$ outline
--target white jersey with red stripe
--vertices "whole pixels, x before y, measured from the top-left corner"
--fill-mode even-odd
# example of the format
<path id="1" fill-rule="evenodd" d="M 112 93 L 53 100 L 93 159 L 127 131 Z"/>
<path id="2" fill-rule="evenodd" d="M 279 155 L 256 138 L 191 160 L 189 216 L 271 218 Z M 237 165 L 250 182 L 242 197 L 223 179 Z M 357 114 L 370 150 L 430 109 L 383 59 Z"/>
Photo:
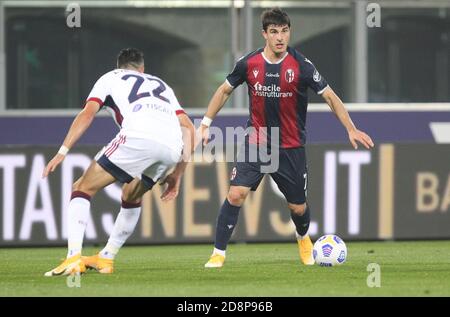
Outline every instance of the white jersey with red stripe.
<path id="1" fill-rule="evenodd" d="M 177 115 L 184 112 L 177 99 L 172 89 L 162 80 L 158 77 L 136 71 L 124 69 L 116 69 L 105 74 L 97 80 L 86 101 L 97 101 L 112 114 L 115 121 L 121 128 L 120 134 L 136 138 L 150 139 L 168 146 L 176 151 L 181 151 L 183 145 L 181 129 Z"/>

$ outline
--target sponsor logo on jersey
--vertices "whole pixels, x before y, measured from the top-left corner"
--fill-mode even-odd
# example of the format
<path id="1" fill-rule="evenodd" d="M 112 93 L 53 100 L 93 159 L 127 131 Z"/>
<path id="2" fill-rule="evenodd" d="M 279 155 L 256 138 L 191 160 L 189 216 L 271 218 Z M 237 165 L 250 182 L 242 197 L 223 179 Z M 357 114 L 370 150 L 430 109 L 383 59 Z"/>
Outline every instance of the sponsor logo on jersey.
<path id="1" fill-rule="evenodd" d="M 255 79 L 256 78 L 257 78 L 259 71 L 258 69 L 253 69 L 253 71 L 252 71 Z"/>
<path id="2" fill-rule="evenodd" d="M 254 95 L 262 97 L 276 98 L 280 98 L 292 97 L 293 95 L 294 94 L 290 91 L 286 92 L 281 92 L 281 87 L 277 85 L 273 84 L 269 85 L 263 85 L 258 82 L 256 82 L 254 86 Z"/>
<path id="3" fill-rule="evenodd" d="M 139 111 L 142 107 L 142 105 L 140 104 L 135 104 L 132 111 L 135 112 Z"/>
<path id="4" fill-rule="evenodd" d="M 268 77 L 280 77 L 278 73 L 268 73 L 266 72 L 265 76 Z"/>
<path id="5" fill-rule="evenodd" d="M 295 76 L 295 72 L 291 69 L 287 69 L 285 74 L 285 78 L 288 83 L 290 83 L 294 81 Z"/>

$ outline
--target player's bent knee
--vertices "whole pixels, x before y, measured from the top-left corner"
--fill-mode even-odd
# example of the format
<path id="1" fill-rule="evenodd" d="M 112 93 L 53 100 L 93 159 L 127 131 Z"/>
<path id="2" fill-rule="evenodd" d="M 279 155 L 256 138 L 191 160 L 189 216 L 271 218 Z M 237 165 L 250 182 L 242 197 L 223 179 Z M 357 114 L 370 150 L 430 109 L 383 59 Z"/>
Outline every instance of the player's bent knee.
<path id="1" fill-rule="evenodd" d="M 301 216 L 305 213 L 306 209 L 306 203 L 302 204 L 290 204 L 288 205 L 290 210 L 294 213 L 300 216 Z"/>
<path id="2" fill-rule="evenodd" d="M 139 179 L 134 179 L 132 182 L 128 183 L 123 186 L 122 195 L 122 200 L 133 203 L 138 203 L 142 200 L 142 196 L 149 190 Z"/>
<path id="3" fill-rule="evenodd" d="M 122 195 L 122 202 L 127 202 L 133 204 L 140 204 L 142 199 L 140 198 L 142 197 L 137 197 L 134 195 Z"/>
<path id="4" fill-rule="evenodd" d="M 81 180 L 79 180 L 73 184 L 73 191 L 79 191 L 91 196 L 95 195 L 98 190 L 94 188 L 93 188 Z"/>
<path id="5" fill-rule="evenodd" d="M 228 192 L 227 198 L 230 204 L 234 206 L 241 206 L 245 200 L 247 193 L 244 191 L 239 190 L 235 189 L 233 189 Z"/>
<path id="6" fill-rule="evenodd" d="M 133 201 L 137 200 L 137 196 L 136 198 L 132 191 L 126 190 L 126 188 L 124 188 L 122 194 L 122 198 L 121 196 L 122 201 L 131 202 L 135 202 Z"/>
<path id="7" fill-rule="evenodd" d="M 122 196 L 122 201 L 121 206 L 122 208 L 129 209 L 140 208 L 141 206 L 141 201 L 140 199 L 132 201 L 131 200 L 127 200 L 123 197 Z"/>
<path id="8" fill-rule="evenodd" d="M 122 194 L 122 203 L 134 204 L 136 205 L 141 204 L 142 196 L 137 194 L 139 193 L 127 191 L 124 190 Z"/>

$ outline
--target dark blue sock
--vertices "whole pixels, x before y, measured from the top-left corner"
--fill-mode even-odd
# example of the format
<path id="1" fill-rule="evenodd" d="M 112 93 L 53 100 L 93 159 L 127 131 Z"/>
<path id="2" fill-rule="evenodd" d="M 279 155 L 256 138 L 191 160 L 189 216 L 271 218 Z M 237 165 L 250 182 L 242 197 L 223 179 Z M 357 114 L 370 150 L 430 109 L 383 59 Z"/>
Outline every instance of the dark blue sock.
<path id="1" fill-rule="evenodd" d="M 304 236 L 307 232 L 309 228 L 310 220 L 310 209 L 308 205 L 307 206 L 305 212 L 302 216 L 300 216 L 296 214 L 291 211 L 291 218 L 295 224 L 296 230 L 298 234 Z"/>
<path id="2" fill-rule="evenodd" d="M 238 220 L 239 211 L 241 207 L 233 206 L 229 202 L 226 198 L 221 208 L 217 219 L 216 232 L 215 244 L 215 248 L 221 250 L 226 250 L 227 245 L 230 239 L 236 224 Z"/>

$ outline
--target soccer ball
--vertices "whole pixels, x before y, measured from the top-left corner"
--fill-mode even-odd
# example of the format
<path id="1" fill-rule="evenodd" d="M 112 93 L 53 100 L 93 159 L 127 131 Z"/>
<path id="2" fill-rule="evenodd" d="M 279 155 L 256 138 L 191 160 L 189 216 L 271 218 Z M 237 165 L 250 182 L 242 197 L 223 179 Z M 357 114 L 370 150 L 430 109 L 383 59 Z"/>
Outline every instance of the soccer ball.
<path id="1" fill-rule="evenodd" d="M 343 264 L 346 260 L 347 256 L 347 247 L 342 239 L 335 235 L 324 235 L 317 240 L 314 245 L 313 252 L 313 256 L 315 263 L 321 266 L 332 266 L 339 265 Z"/>

